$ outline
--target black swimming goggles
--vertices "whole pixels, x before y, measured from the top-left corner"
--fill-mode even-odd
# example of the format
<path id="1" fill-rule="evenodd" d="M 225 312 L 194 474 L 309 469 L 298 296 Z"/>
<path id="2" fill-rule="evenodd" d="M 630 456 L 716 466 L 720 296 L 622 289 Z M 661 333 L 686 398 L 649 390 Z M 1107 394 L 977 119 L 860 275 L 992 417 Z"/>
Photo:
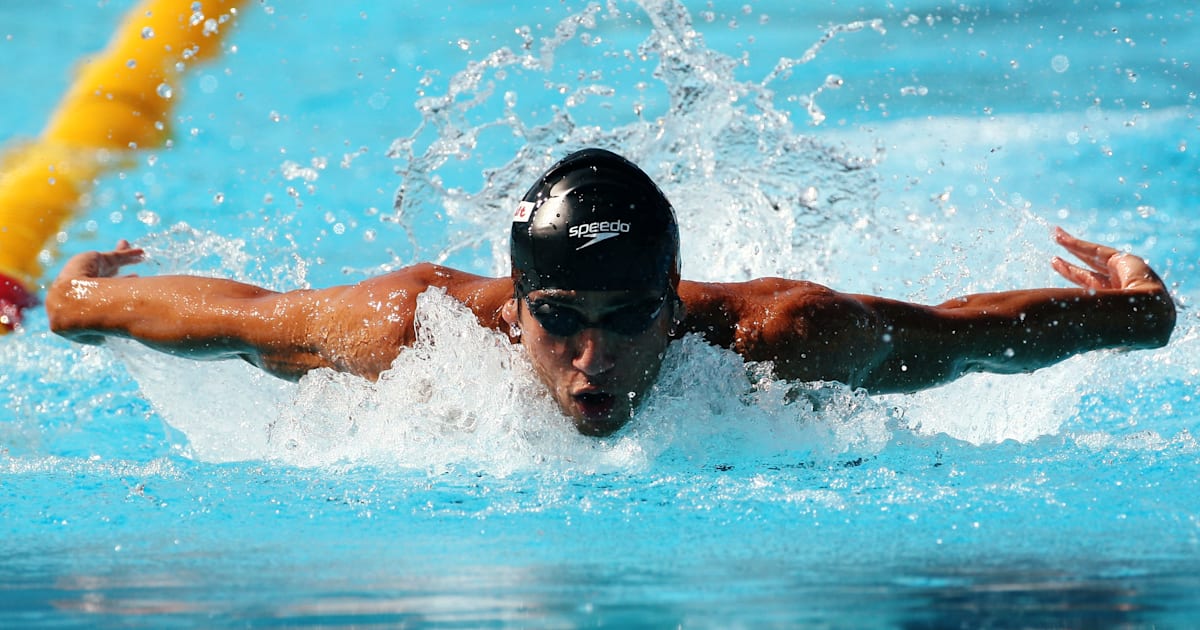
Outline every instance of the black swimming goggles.
<path id="1" fill-rule="evenodd" d="M 646 331 L 658 317 L 667 303 L 672 291 L 669 290 L 657 299 L 652 299 L 623 306 L 606 314 L 598 321 L 589 320 L 579 311 L 571 307 L 540 299 L 531 300 L 527 294 L 522 295 L 530 312 L 546 332 L 556 337 L 570 337 L 587 328 L 599 328 L 629 337 L 638 335 Z"/>

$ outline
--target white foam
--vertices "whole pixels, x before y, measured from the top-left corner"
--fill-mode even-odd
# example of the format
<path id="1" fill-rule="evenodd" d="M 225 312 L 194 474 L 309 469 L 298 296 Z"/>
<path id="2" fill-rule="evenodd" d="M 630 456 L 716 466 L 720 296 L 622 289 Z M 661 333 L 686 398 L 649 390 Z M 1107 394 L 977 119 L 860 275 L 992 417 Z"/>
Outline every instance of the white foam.
<path id="1" fill-rule="evenodd" d="M 836 385 L 798 385 L 751 374 L 738 356 L 691 336 L 671 346 L 659 381 L 630 425 L 611 439 L 592 439 L 578 434 L 536 378 L 521 349 L 496 332 L 482 329 L 464 306 L 434 289 L 418 298 L 419 337 L 376 382 L 324 369 L 308 374 L 296 385 L 273 380 L 238 363 L 200 364 L 165 356 L 126 343 L 115 347 L 163 418 L 188 437 L 187 453 L 203 461 L 269 459 L 300 466 L 368 465 L 439 472 L 458 467 L 504 477 L 516 470 L 589 473 L 618 470 L 640 470 L 652 465 L 708 466 L 750 459 L 808 463 L 840 461 L 877 453 L 889 440 L 890 408 Z"/>
<path id="2" fill-rule="evenodd" d="M 875 132 L 802 134 L 772 102 L 771 75 L 758 82 L 737 79 L 738 62 L 708 49 L 677 2 L 645 3 L 655 30 L 637 50 L 610 51 L 633 64 L 647 60 L 667 103 L 657 115 L 617 124 L 589 124 L 582 101 L 641 102 L 643 87 L 567 74 L 571 87 L 549 120 L 522 119 L 507 99 L 497 120 L 480 113 L 521 91 L 510 82 L 528 71 L 537 85 L 550 84 L 560 47 L 576 45 L 577 34 L 623 18 L 618 12 L 589 10 L 585 19 L 570 18 L 533 54 L 497 49 L 452 77 L 448 93 L 419 101 L 422 120 L 412 135 L 393 144 L 401 186 L 391 220 L 414 239 L 416 258 L 444 261 L 477 247 L 485 252 L 482 266 L 498 275 L 508 272 L 506 218 L 530 181 L 566 151 L 588 145 L 610 147 L 634 159 L 660 183 L 679 211 L 686 278 L 733 281 L 763 275 L 801 276 L 840 288 L 932 302 L 965 292 L 1055 283 L 1046 261 L 1053 249 L 1046 234 L 1050 209 L 1029 204 L 1029 183 L 1008 184 L 1031 169 L 1018 164 L 1035 148 L 1040 159 L 1086 159 L 1111 139 L 1177 124 L 1187 112 L 1166 110 L 1138 116 L 1135 125 L 1091 111 L 1075 114 L 901 121 L 878 125 Z M 738 459 L 833 462 L 871 455 L 886 447 L 898 424 L 922 435 L 943 434 L 975 444 L 1031 440 L 1073 429 L 1082 399 L 1110 382 L 1128 382 L 1128 369 L 1150 382 L 1161 369 L 1195 383 L 1195 359 L 1175 346 L 1153 353 L 1088 355 L 1027 376 L 975 376 L 913 396 L 868 398 L 835 385 L 779 383 L 728 352 L 689 338 L 671 346 L 660 381 L 629 428 L 611 439 L 595 440 L 575 434 L 532 374 L 519 347 L 480 327 L 463 307 L 435 292 L 421 296 L 418 312 L 421 336 L 376 383 L 328 371 L 313 372 L 296 385 L 279 382 L 239 363 L 201 364 L 155 355 L 130 343 L 112 346 L 165 419 L 184 434 L 189 454 L 201 460 L 272 459 L 299 466 L 370 465 L 439 471 L 460 467 L 500 475 L 527 469 L 590 472 L 660 466 L 717 465 Z M 269 256 L 247 256 L 241 241 L 225 241 L 181 227 L 151 252 L 165 269 L 231 275 L 285 289 L 305 284 L 304 256 L 287 265 Z M 509 131 L 518 148 L 473 191 L 447 184 L 443 166 L 473 155 L 484 132 Z M 1043 177 L 1037 186 L 1054 189 L 1063 180 Z M 1085 167 L 1070 163 L 1054 173 L 1080 173 Z M 419 231 L 435 215 L 437 234 Z M 380 270 L 414 261 L 394 259 Z M 1194 338 L 1194 320 L 1181 328 Z"/>

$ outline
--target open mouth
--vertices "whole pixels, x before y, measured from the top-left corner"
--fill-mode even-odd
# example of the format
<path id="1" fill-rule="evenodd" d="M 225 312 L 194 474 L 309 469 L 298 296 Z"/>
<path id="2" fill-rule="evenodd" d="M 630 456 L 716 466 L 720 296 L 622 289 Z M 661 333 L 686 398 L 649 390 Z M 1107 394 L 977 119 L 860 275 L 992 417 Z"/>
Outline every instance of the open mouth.
<path id="1" fill-rule="evenodd" d="M 590 418 L 603 418 L 608 416 L 613 410 L 616 398 L 612 394 L 601 392 L 587 392 L 585 393 L 575 394 L 573 397 L 577 406 L 584 415 Z"/>

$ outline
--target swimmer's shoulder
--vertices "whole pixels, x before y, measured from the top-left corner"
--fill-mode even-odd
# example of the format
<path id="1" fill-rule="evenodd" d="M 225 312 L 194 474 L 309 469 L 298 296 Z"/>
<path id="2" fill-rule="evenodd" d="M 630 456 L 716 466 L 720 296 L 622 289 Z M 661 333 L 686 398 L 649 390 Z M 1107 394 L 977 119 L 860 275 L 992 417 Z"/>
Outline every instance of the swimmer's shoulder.
<path id="1" fill-rule="evenodd" d="M 838 294 L 830 288 L 813 282 L 775 277 L 764 277 L 742 282 L 700 282 L 681 280 L 679 286 L 679 295 L 689 310 L 697 314 L 713 314 L 717 313 L 740 314 L 774 306 L 781 300 L 802 301 L 827 299 Z"/>
<path id="2" fill-rule="evenodd" d="M 496 291 L 506 287 L 511 293 L 512 283 L 509 278 L 494 278 L 470 273 L 430 262 L 423 262 L 408 266 L 362 281 L 358 286 L 374 290 L 383 289 L 404 290 L 407 294 L 416 291 L 414 295 L 433 287 L 445 289 L 447 293 L 453 296 L 463 295 L 477 291 Z"/>
<path id="3" fill-rule="evenodd" d="M 441 265 L 426 262 L 416 264 L 372 278 L 360 283 L 360 288 L 374 295 L 387 295 L 388 299 L 404 301 L 415 308 L 416 296 L 432 288 L 444 289 L 447 295 L 461 302 L 474 312 L 483 325 L 494 328 L 498 326 L 500 309 L 513 294 L 513 284 L 511 278 L 505 277 L 498 278 L 483 276 Z"/>
<path id="4" fill-rule="evenodd" d="M 686 311 L 683 330 L 702 334 L 711 342 L 724 346 L 737 345 L 738 337 L 748 333 L 761 332 L 761 327 L 770 317 L 779 315 L 786 310 L 789 316 L 796 316 L 798 312 L 836 296 L 836 292 L 822 285 L 812 282 L 773 277 L 767 277 L 741 282 L 699 282 L 682 280 L 679 285 L 679 295 L 684 304 Z"/>

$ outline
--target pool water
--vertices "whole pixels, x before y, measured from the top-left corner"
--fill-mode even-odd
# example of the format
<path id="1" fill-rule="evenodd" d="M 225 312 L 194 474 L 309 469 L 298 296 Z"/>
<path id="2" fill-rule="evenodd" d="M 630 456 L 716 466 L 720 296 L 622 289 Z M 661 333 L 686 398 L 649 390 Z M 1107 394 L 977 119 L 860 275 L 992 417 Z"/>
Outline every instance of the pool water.
<path id="1" fill-rule="evenodd" d="M 1194 311 L 1200 181 L 1196 10 L 1175 2 L 809 3 L 550 3 L 529 8 L 485 3 L 252 3 L 242 11 L 226 53 L 175 87 L 174 142 L 97 181 L 86 207 L 46 254 L 49 279 L 67 256 L 129 238 L 152 254 L 135 272 L 221 274 L 281 289 L 346 283 L 425 259 L 484 273 L 506 273 L 507 219 L 514 199 L 554 159 L 585 144 L 620 149 L 659 180 L 680 214 L 686 278 L 723 281 L 784 274 L 844 289 L 936 304 L 960 293 L 1062 284 L 1049 267 L 1051 225 L 1146 256 L 1173 289 L 1181 307 L 1178 331 L 1165 349 L 1090 353 L 1026 376 L 975 375 L 922 394 L 870 397 L 831 383 L 787 383 L 693 338 L 673 345 L 657 387 L 631 426 L 608 440 L 575 436 L 543 394 L 520 353 L 439 293 L 422 296 L 420 341 L 377 383 L 320 371 L 293 386 L 236 363 L 192 363 L 117 341 L 102 348 L 79 347 L 48 333 L 44 311 L 32 310 L 24 330 L 0 340 L 0 626 L 457 626 L 1183 627 L 1200 614 L 1200 445 L 1196 444 L 1200 340 Z M 37 135 L 81 56 L 101 48 L 131 2 L 80 2 L 0 3 L 1 142 Z"/>

